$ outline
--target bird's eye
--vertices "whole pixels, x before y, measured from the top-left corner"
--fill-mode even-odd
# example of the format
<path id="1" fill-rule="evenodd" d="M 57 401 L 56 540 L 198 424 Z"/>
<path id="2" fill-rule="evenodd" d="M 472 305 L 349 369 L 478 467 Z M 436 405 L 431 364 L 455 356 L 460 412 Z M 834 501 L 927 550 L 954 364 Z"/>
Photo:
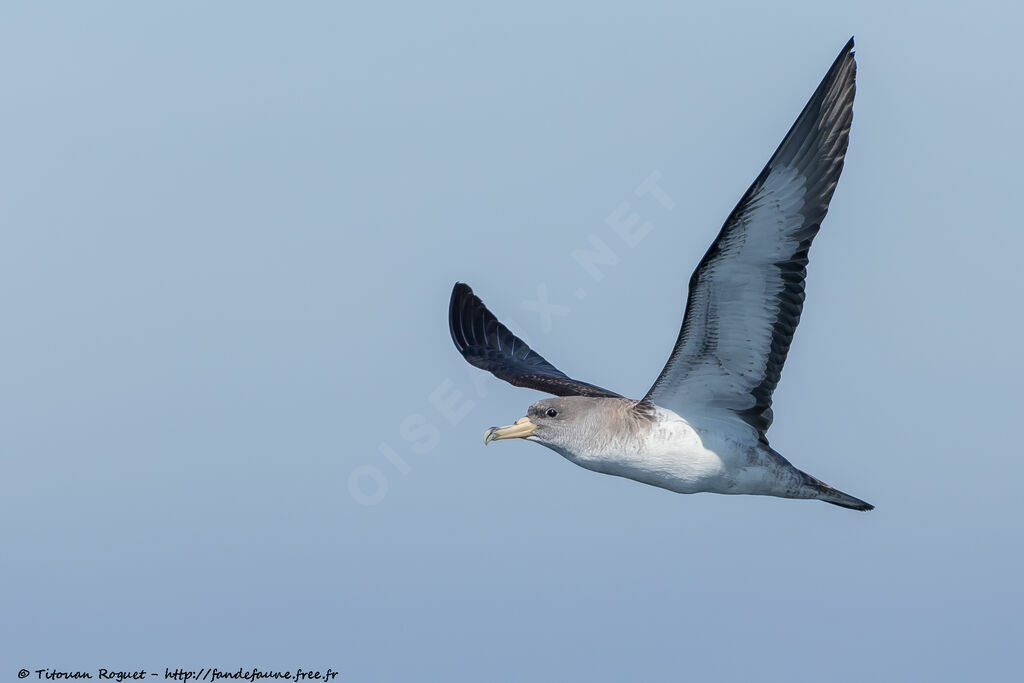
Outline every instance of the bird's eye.
<path id="1" fill-rule="evenodd" d="M 547 417 L 552 418 L 556 417 L 558 413 L 555 409 L 551 408 L 549 408 L 546 412 Z"/>

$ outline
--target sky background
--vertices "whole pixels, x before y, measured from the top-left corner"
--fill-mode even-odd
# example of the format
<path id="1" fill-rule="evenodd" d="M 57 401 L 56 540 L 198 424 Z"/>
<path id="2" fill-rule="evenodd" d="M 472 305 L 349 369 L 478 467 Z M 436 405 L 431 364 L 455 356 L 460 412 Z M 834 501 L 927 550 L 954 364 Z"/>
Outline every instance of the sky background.
<path id="1" fill-rule="evenodd" d="M 3 150 L 0 156 L 0 359 L 0 543 L 0 681 L 15 681 L 18 669 L 86 670 L 186 668 L 337 669 L 343 681 L 900 680 L 1006 680 L 1018 672 L 1024 557 L 1021 547 L 1021 254 L 1020 7 L 1013 3 L 826 3 L 516 3 L 502 10 L 467 4 L 237 3 L 37 3 L 6 7 L 0 29 Z M 566 373 L 638 398 L 661 370 L 678 332 L 688 276 L 734 204 L 762 167 L 849 36 L 857 36 L 858 90 L 847 166 L 811 255 L 806 308 L 776 397 L 772 444 L 800 468 L 878 506 L 866 515 L 810 501 L 675 494 L 580 469 L 534 443 L 481 444 L 484 428 L 514 421 L 542 394 L 505 385 L 464 363 L 448 337 L 446 314 L 451 284 L 466 280 L 495 312 Z M 615 254 L 597 280 L 571 256 L 598 239 Z M 608 220 L 634 213 L 651 226 L 634 247 L 617 237 Z M 653 173 L 673 206 L 635 191 Z M 535 309 L 542 296 L 559 308 L 545 318 Z"/>

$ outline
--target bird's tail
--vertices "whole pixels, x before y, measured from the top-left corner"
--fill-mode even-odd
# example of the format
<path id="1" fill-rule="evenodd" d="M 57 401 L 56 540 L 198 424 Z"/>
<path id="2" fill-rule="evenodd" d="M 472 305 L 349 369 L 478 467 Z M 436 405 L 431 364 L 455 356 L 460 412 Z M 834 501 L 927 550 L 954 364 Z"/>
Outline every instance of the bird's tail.
<path id="1" fill-rule="evenodd" d="M 805 478 L 805 482 L 814 489 L 817 494 L 816 499 L 835 505 L 846 508 L 861 511 L 869 511 L 874 509 L 874 506 L 862 500 L 838 490 L 810 475 L 801 471 L 801 473 Z"/>

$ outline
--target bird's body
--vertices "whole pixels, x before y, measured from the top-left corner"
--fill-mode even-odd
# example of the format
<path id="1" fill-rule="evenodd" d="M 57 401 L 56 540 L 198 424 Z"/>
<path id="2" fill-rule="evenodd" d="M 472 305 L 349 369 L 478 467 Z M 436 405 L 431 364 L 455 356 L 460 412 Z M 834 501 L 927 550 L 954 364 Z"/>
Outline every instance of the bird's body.
<path id="1" fill-rule="evenodd" d="M 529 418 L 535 428 L 547 421 L 545 411 L 549 409 L 576 416 L 574 427 L 564 439 L 555 438 L 544 444 L 573 463 L 591 471 L 630 479 L 678 493 L 700 493 L 763 495 L 786 498 L 825 499 L 833 503 L 855 508 L 863 502 L 835 490 L 796 468 L 751 432 L 747 434 L 725 425 L 720 428 L 698 428 L 671 410 L 631 399 L 575 396 L 540 401 L 531 406 Z M 527 435 L 527 439 L 539 440 L 537 436 Z"/>
<path id="2" fill-rule="evenodd" d="M 692 493 L 704 491 L 724 492 L 729 488 L 730 472 L 737 471 L 745 459 L 743 445 L 729 443 L 712 433 L 707 435 L 714 443 L 707 443 L 691 425 L 672 411 L 655 406 L 645 407 L 630 399 L 594 398 L 577 400 L 592 404 L 579 407 L 579 413 L 588 412 L 594 416 L 593 429 L 587 432 L 595 438 L 553 448 L 574 464 L 593 471 L 627 478 L 681 493 Z"/>
<path id="3" fill-rule="evenodd" d="M 856 67 L 850 39 L 770 160 L 735 208 L 690 279 L 686 311 L 678 339 L 664 369 L 643 399 L 635 400 L 565 375 L 504 327 L 465 284 L 457 283 L 452 293 L 448 319 L 453 342 L 468 362 L 516 385 L 541 390 L 559 397 L 535 402 L 524 417 L 512 425 L 487 429 L 484 441 L 521 438 L 541 443 L 581 467 L 681 493 L 747 494 L 820 500 L 856 510 L 872 510 L 871 504 L 844 493 L 797 469 L 770 446 L 766 434 L 773 420 L 771 400 L 802 311 L 809 247 L 823 220 L 843 166 L 851 121 Z"/>
<path id="4" fill-rule="evenodd" d="M 669 410 L 654 406 L 640 418 L 624 417 L 621 421 L 612 417 L 604 421 L 607 437 L 595 443 L 581 444 L 574 450 L 554 449 L 572 462 L 592 471 L 624 477 L 679 493 L 713 492 L 718 493 L 750 493 L 770 490 L 767 471 L 758 460 L 756 448 L 729 439 L 715 432 L 700 433 L 682 418 Z M 627 406 L 609 405 L 595 406 L 597 415 L 607 416 L 636 411 L 637 402 L 626 400 Z M 622 432 L 622 427 L 637 419 L 644 421 L 645 429 Z M 620 402 L 624 399 L 591 399 L 603 403 Z"/>

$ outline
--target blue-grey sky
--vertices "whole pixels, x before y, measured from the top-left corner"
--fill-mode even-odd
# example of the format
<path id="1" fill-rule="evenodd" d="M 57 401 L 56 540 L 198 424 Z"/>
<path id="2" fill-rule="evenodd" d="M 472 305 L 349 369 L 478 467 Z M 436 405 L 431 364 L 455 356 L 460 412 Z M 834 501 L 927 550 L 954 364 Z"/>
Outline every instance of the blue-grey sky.
<path id="1" fill-rule="evenodd" d="M 747 680 L 1004 680 L 1016 670 L 1021 605 L 1021 255 L 1020 8 L 1013 3 L 827 3 L 515 3 L 503 9 L 435 2 L 416 7 L 341 3 L 38 3 L 6 8 L 0 30 L 3 147 L 0 178 L 1 527 L 0 679 L 15 680 L 17 669 L 336 668 L 344 681 Z M 858 91 L 847 166 L 811 256 L 806 310 L 776 396 L 772 444 L 799 467 L 878 506 L 866 515 L 814 502 L 750 497 L 684 496 L 584 471 L 534 443 L 481 444 L 484 428 L 516 419 L 541 394 L 505 385 L 466 365 L 448 339 L 446 312 L 450 285 L 461 279 L 565 372 L 638 398 L 661 369 L 677 333 L 690 271 L 851 34 L 857 36 Z M 598 239 L 615 254 L 598 280 L 571 257 Z M 651 227 L 630 247 L 608 224 L 634 212 Z M 653 173 L 671 203 L 635 191 Z M 546 319 L 535 310 L 541 295 L 558 308 Z"/>

